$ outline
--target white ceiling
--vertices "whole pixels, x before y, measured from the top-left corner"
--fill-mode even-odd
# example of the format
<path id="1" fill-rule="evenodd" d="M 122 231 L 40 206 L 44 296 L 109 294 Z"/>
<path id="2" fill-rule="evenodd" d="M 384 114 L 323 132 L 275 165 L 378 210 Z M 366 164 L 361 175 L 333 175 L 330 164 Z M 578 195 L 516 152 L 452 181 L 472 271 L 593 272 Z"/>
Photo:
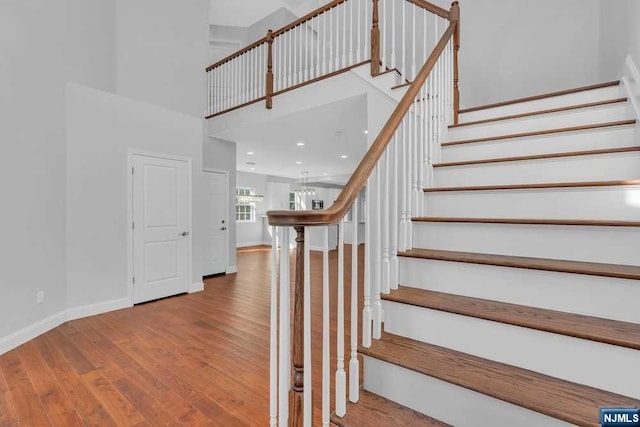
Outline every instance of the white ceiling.
<path id="1" fill-rule="evenodd" d="M 221 25 L 243 27 L 248 27 L 263 18 L 283 7 L 289 8 L 292 12 L 302 14 L 310 11 L 316 8 L 320 3 L 324 4 L 327 1 L 309 0 L 210 0 L 210 14 L 209 23 L 212 25 Z"/>
<path id="2" fill-rule="evenodd" d="M 281 177 L 299 179 L 304 171 L 309 171 L 309 181 L 342 184 L 346 182 L 366 151 L 367 137 L 365 133 L 367 120 L 366 99 L 364 95 L 346 99 L 339 102 L 299 112 L 264 123 L 231 131 L 228 138 L 237 145 L 237 170 Z M 304 146 L 297 146 L 298 142 L 304 142 Z M 340 156 L 347 156 L 346 160 Z"/>

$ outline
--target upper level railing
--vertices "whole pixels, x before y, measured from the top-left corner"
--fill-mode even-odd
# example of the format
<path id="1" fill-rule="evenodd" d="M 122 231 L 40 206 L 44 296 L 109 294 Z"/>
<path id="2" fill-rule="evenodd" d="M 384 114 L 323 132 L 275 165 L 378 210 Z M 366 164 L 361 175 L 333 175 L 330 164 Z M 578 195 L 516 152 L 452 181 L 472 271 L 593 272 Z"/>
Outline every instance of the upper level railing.
<path id="1" fill-rule="evenodd" d="M 359 377 L 358 344 L 369 348 L 373 339 L 380 339 L 382 331 L 382 313 L 381 294 L 397 288 L 399 280 L 398 253 L 412 248 L 411 218 L 423 214 L 421 189 L 432 184 L 433 165 L 440 158 L 440 142 L 448 124 L 457 122 L 458 100 L 458 82 L 457 57 L 460 40 L 460 13 L 457 1 L 447 11 L 419 0 L 381 0 L 382 10 L 377 0 L 372 0 L 371 57 L 372 72 L 376 74 L 376 63 L 386 68 L 400 64 L 402 74 L 410 83 L 408 89 L 332 206 L 322 211 L 267 211 L 273 234 L 271 285 L 271 391 L 270 422 L 272 426 L 311 426 L 313 422 L 311 368 L 312 341 L 311 324 L 311 262 L 309 238 L 313 230 L 319 230 L 322 240 L 322 268 L 314 268 L 315 272 L 322 271 L 322 426 L 329 426 L 331 411 L 331 311 L 332 303 L 329 258 L 329 226 L 338 227 L 336 300 L 335 383 L 335 416 L 345 416 L 347 399 L 356 403 L 359 398 Z M 429 55 L 420 56 L 413 32 L 427 38 L 418 25 L 406 28 L 406 18 L 417 21 L 417 15 L 407 15 L 406 3 L 429 12 L 431 18 L 448 20 L 440 32 L 432 28 L 437 37 Z M 365 189 L 365 222 L 364 268 L 359 268 L 357 197 Z M 344 217 L 351 208 L 353 221 L 351 236 L 351 272 L 345 272 Z M 296 234 L 294 281 L 290 281 L 289 236 L 291 226 Z M 358 340 L 358 299 L 360 282 L 363 290 L 362 335 Z M 350 289 L 350 310 L 345 312 L 345 289 Z M 345 343 L 345 320 L 350 324 L 350 343 Z M 349 362 L 345 364 L 345 348 L 350 349 Z M 399 9 L 402 19 L 398 21 L 393 16 Z M 400 35 L 393 36 L 394 22 Z M 291 291 L 293 291 L 293 313 L 291 309 Z"/>
<path id="2" fill-rule="evenodd" d="M 277 30 L 268 32 L 265 37 L 213 64 L 207 68 L 207 119 L 258 102 L 265 101 L 267 109 L 272 107 L 273 97 L 325 78 L 332 77 L 360 65 L 370 62 L 372 76 L 395 68 L 405 82 L 412 82 L 420 66 L 424 63 L 449 22 L 451 12 L 421 0 L 335 0 Z"/>

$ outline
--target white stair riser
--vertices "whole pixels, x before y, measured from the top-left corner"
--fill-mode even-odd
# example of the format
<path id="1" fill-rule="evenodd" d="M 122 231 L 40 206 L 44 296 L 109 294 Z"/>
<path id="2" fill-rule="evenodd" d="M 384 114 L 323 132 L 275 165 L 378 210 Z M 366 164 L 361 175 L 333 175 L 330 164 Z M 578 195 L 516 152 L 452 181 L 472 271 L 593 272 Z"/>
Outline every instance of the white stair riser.
<path id="1" fill-rule="evenodd" d="M 640 227 L 563 226 L 555 225 L 484 224 L 464 223 L 439 223 L 413 222 L 413 247 L 420 248 L 531 257 L 631 265 L 640 265 Z"/>
<path id="2" fill-rule="evenodd" d="M 585 109 L 523 118 L 454 128 L 448 131 L 447 140 L 453 141 L 522 133 L 542 130 L 562 128 L 625 120 L 631 118 L 626 103 Z"/>
<path id="3" fill-rule="evenodd" d="M 434 187 L 528 184 L 533 183 L 568 182 L 603 181 L 612 180 L 631 180 L 640 177 L 640 152 L 621 153 L 566 157 L 535 160 L 468 165 L 434 168 Z"/>
<path id="4" fill-rule="evenodd" d="M 601 101 L 618 98 L 623 96 L 624 89 L 619 86 L 614 86 L 605 88 L 579 92 L 572 94 L 513 104 L 466 113 L 460 115 L 460 123 L 482 120 L 499 117 L 543 110 Z"/>
<path id="5" fill-rule="evenodd" d="M 640 300 L 640 281 L 634 280 L 516 268 L 400 257 L 399 259 L 400 285 L 472 297 L 573 313 L 635 323 L 640 323 L 640 312 L 637 308 Z"/>
<path id="6" fill-rule="evenodd" d="M 385 332 L 402 336 L 542 373 L 547 375 L 633 397 L 640 398 L 640 351 L 632 349 L 525 328 L 388 301 L 383 301 L 383 309 L 385 314 L 384 325 Z"/>
<path id="7" fill-rule="evenodd" d="M 450 424 L 459 427 L 486 427 L 507 426 L 530 427 L 562 427 L 571 425 L 564 422 L 541 414 L 431 377 L 376 359 L 364 356 L 364 389 Z"/>
<path id="8" fill-rule="evenodd" d="M 638 144 L 634 139 L 634 126 L 619 126 L 621 127 L 606 128 L 590 131 L 571 132 L 523 138 L 518 138 L 467 144 L 447 146 L 442 147 L 441 156 L 443 162 L 449 162 L 520 156 L 563 152 L 582 151 L 633 146 Z"/>
<path id="9" fill-rule="evenodd" d="M 423 198 L 424 216 L 447 217 L 478 217 L 491 218 L 495 217 L 518 218 L 590 219 L 637 221 L 640 217 L 640 186 L 619 186 L 614 187 L 565 188 L 551 189 L 507 190 L 448 192 L 425 193 Z"/>

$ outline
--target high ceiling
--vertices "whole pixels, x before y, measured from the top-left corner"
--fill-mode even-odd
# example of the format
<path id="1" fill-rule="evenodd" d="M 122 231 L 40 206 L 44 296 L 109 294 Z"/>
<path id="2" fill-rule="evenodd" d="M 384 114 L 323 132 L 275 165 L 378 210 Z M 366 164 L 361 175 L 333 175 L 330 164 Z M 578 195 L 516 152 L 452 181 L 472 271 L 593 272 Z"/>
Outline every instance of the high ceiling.
<path id="1" fill-rule="evenodd" d="M 210 0 L 210 24 L 243 27 L 248 27 L 263 18 L 283 7 L 288 7 L 291 11 L 300 15 L 308 12 L 327 2 L 326 0 L 223 0 Z"/>
<path id="2" fill-rule="evenodd" d="M 303 172 L 308 171 L 310 181 L 343 184 L 355 169 L 366 150 L 367 109 L 365 95 L 346 99 L 335 103 L 299 112 L 264 123 L 231 131 L 228 138 L 237 145 L 237 170 L 296 179 L 300 178 Z"/>

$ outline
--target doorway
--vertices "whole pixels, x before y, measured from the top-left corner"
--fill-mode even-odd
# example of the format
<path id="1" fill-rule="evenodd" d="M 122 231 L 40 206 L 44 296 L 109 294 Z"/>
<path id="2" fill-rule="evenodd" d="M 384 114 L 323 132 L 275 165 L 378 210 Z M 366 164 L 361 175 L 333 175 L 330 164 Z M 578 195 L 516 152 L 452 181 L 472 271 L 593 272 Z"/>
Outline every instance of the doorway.
<path id="1" fill-rule="evenodd" d="M 204 264 L 204 276 L 226 273 L 227 265 L 229 242 L 228 238 L 229 230 L 229 177 L 227 171 L 221 171 L 210 169 L 205 169 L 205 190 L 208 197 L 207 219 L 207 239 L 206 258 Z"/>
<path id="2" fill-rule="evenodd" d="M 192 245 L 191 226 L 191 160 L 159 155 L 139 154 L 131 154 L 132 191 L 132 264 L 133 303 L 135 304 L 188 292 L 191 275 L 191 249 Z"/>

